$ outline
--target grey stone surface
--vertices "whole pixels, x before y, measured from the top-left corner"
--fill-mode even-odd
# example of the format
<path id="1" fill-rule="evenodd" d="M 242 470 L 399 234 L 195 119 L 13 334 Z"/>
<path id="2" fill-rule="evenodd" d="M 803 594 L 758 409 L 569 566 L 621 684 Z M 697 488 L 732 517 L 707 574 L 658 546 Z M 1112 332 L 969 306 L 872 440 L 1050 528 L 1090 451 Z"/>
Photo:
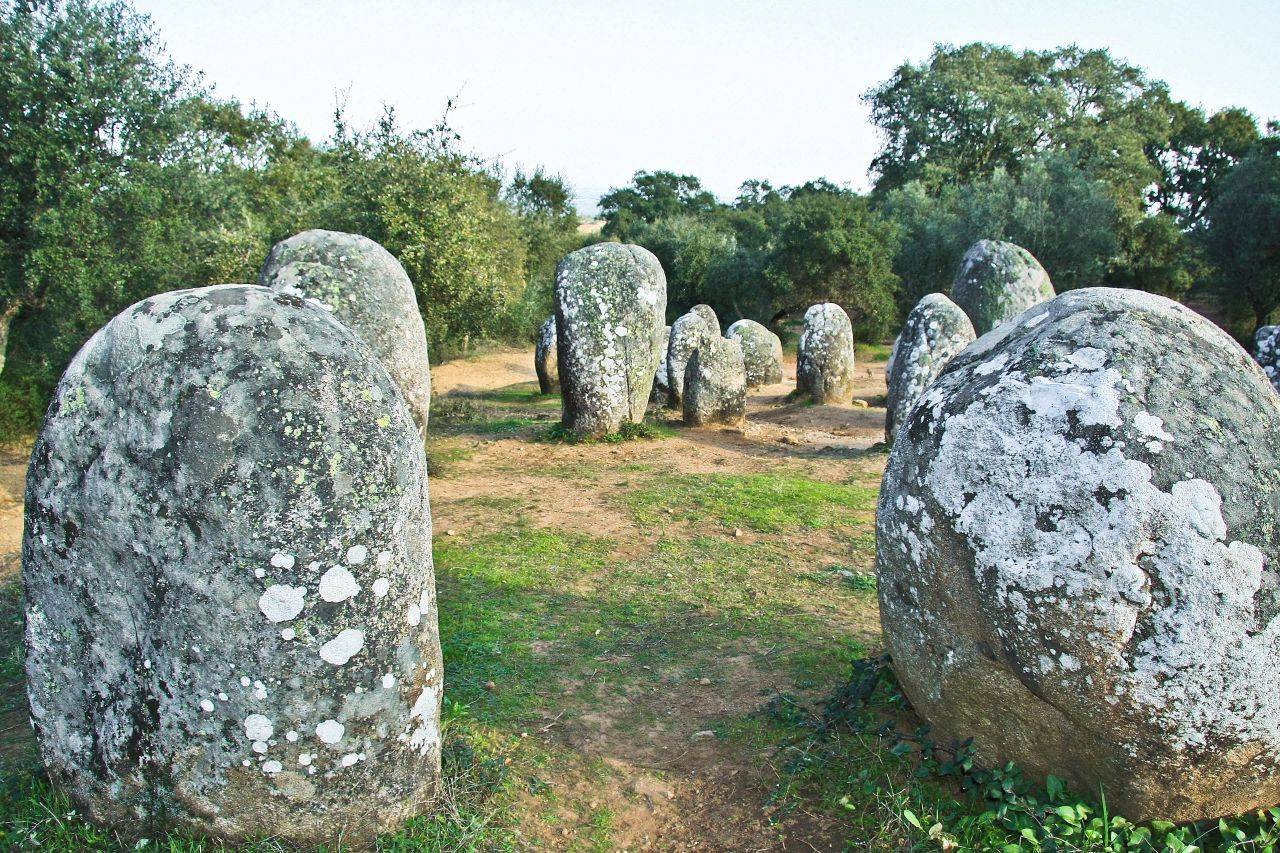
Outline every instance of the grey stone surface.
<path id="1" fill-rule="evenodd" d="M 845 311 L 835 303 L 821 303 L 810 307 L 806 312 L 798 347 L 796 393 L 809 395 L 815 403 L 851 403 L 853 394 L 855 361 L 851 323 Z"/>
<path id="2" fill-rule="evenodd" d="M 716 337 L 721 336 L 721 327 L 717 316 L 714 310 L 709 306 L 705 304 L 696 304 L 690 310 L 691 313 L 695 313 L 703 318 Z"/>
<path id="3" fill-rule="evenodd" d="M 653 389 L 651 393 L 650 402 L 660 405 L 665 405 L 669 392 L 669 384 L 667 369 L 667 359 L 666 354 L 669 350 L 672 326 L 664 326 L 663 337 L 665 342 L 662 348 L 662 354 L 655 372 Z"/>
<path id="4" fill-rule="evenodd" d="M 782 368 L 782 346 L 780 338 L 760 323 L 746 318 L 732 324 L 726 332 L 726 338 L 738 341 L 743 350 L 746 368 L 747 388 L 756 388 L 781 382 L 783 377 Z"/>
<path id="5" fill-rule="evenodd" d="M 603 242 L 571 253 L 560 262 L 556 272 L 555 292 L 559 369 L 563 403 L 563 425 L 572 433 L 583 436 L 598 436 L 617 432 L 624 422 L 642 423 L 665 340 L 663 336 L 667 284 L 660 263 L 653 254 L 639 246 Z"/>
<path id="6" fill-rule="evenodd" d="M 951 299 L 969 315 L 977 334 L 982 335 L 1004 321 L 1014 318 L 1031 307 L 1054 297 L 1055 293 L 1048 274 L 1030 252 L 1012 243 L 992 240 L 979 240 L 966 251 L 951 289 Z"/>
<path id="7" fill-rule="evenodd" d="M 1267 325 L 1259 328 L 1255 333 L 1255 358 L 1261 366 L 1276 389 L 1280 391 L 1280 326 L 1274 325 Z"/>
<path id="8" fill-rule="evenodd" d="M 274 245 L 259 274 L 257 284 L 304 297 L 329 311 L 369 344 L 379 359 L 399 387 L 421 432 L 427 430 L 431 391 L 430 370 L 424 324 L 412 283 L 400 262 L 377 242 L 359 235 L 317 229 L 305 231 Z"/>
<path id="9" fill-rule="evenodd" d="M 1280 400 L 1246 352 L 1210 322 L 1171 300 L 1137 291 L 1096 288 L 1069 292 L 988 333 L 952 360 L 899 430 L 884 476 L 877 511 L 877 566 L 882 625 L 898 678 L 915 708 L 942 736 L 971 737 L 986 763 L 1016 762 L 1033 777 L 1053 773 L 1083 793 L 1104 788 L 1110 809 L 1129 818 L 1182 821 L 1236 813 L 1280 802 L 1280 599 L 1278 505 L 1280 501 Z"/>
<path id="10" fill-rule="evenodd" d="M 715 424 L 739 425 L 745 417 L 746 377 L 743 349 L 737 341 L 717 336 L 693 352 L 687 365 L 684 385 L 683 420 L 686 425 L 698 427 Z"/>
<path id="11" fill-rule="evenodd" d="M 368 345 L 332 315 L 293 295 L 251 285 L 227 285 L 155 295 L 128 308 L 87 341 L 62 377 L 34 447 L 27 480 L 23 565 L 28 693 L 34 728 L 47 768 L 86 817 L 135 837 L 175 829 L 235 839 L 272 836 L 292 844 L 367 843 L 375 832 L 394 828 L 428 802 L 439 780 L 442 669 L 437 629 L 426 470 L 421 439 L 401 394 Z"/>
<path id="12" fill-rule="evenodd" d="M 924 296 L 908 315 L 901 333 L 895 341 L 886 371 L 887 383 L 886 419 L 885 430 L 886 442 L 893 443 L 897 425 L 903 422 L 910 410 L 949 361 L 977 337 L 968 315 L 943 294 L 934 293 Z"/>
<path id="13" fill-rule="evenodd" d="M 541 394 L 549 394 L 559 390 L 559 378 L 557 358 L 556 316 L 552 315 L 541 325 L 535 346 L 535 369 Z"/>
<path id="14" fill-rule="evenodd" d="M 667 405 L 673 409 L 680 409 L 682 405 L 684 380 L 689 359 L 697 348 L 720 336 L 718 326 L 713 314 L 709 320 L 706 311 L 696 310 L 706 306 L 697 306 L 680 317 L 672 324 L 666 357 L 668 386 L 667 393 Z"/>

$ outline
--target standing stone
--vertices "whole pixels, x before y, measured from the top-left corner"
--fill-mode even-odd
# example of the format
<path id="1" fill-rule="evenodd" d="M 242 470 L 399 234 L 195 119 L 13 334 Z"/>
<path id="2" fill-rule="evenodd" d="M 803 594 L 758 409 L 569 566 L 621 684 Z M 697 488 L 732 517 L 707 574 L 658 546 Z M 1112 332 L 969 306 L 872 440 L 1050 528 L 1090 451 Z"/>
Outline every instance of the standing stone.
<path id="1" fill-rule="evenodd" d="M 851 403 L 853 393 L 855 361 L 853 335 L 850 321 L 845 311 L 835 303 L 822 303 L 811 306 L 806 312 L 798 347 L 797 370 L 797 393 L 810 395 L 815 403 Z"/>
<path id="2" fill-rule="evenodd" d="M 603 242 L 574 252 L 562 259 L 556 271 L 555 294 L 559 369 L 563 403 L 563 424 L 568 431 L 578 436 L 598 436 L 617 432 L 624 422 L 642 423 L 662 348 L 667 285 L 660 263 L 653 254 L 639 246 Z"/>
<path id="3" fill-rule="evenodd" d="M 369 344 L 404 396 L 421 433 L 426 431 L 430 406 L 431 384 L 425 327 L 410 278 L 396 258 L 378 243 L 359 235 L 317 229 L 305 231 L 274 245 L 259 274 L 257 284 L 277 290 L 298 294 L 329 311 Z"/>
<path id="4" fill-rule="evenodd" d="M 693 352 L 686 369 L 683 404 L 683 420 L 686 425 L 697 427 L 713 424 L 738 425 L 745 418 L 746 376 L 743 350 L 738 341 L 717 336 Z"/>
<path id="5" fill-rule="evenodd" d="M 1259 327 L 1255 334 L 1255 358 L 1261 366 L 1276 389 L 1280 391 L 1280 326 L 1274 325 Z"/>
<path id="6" fill-rule="evenodd" d="M 310 300 L 252 285 L 226 285 L 161 294 L 128 307 L 86 342 L 61 379 L 33 450 L 27 481 L 23 571 L 26 612 L 26 672 L 32 721 L 47 769 L 89 819 L 136 836 L 176 830 L 238 840 L 269 836 L 304 848 L 337 842 L 364 846 L 376 832 L 394 829 L 431 799 L 439 781 L 442 668 L 437 627 L 426 470 L 422 443 L 404 399 L 369 345 Z"/>
<path id="7" fill-rule="evenodd" d="M 664 343 L 661 349 L 661 356 L 658 361 L 658 365 L 655 372 L 654 385 L 651 393 L 650 402 L 664 406 L 668 398 L 670 384 L 668 379 L 666 354 L 669 350 L 672 327 L 667 324 L 664 328 L 663 337 Z"/>
<path id="8" fill-rule="evenodd" d="M 711 307 L 705 304 L 696 304 L 690 310 L 691 313 L 695 313 L 703 318 L 714 335 L 718 337 L 721 336 L 721 327 L 717 315 Z"/>
<path id="9" fill-rule="evenodd" d="M 782 347 L 780 338 L 760 323 L 746 318 L 732 324 L 727 331 L 726 335 L 729 339 L 739 341 L 745 357 L 747 388 L 755 388 L 782 382 Z"/>
<path id="10" fill-rule="evenodd" d="M 698 310 L 707 306 L 697 306 L 679 318 L 672 324 L 666 358 L 668 384 L 667 405 L 673 409 L 681 409 L 684 381 L 689 360 L 694 351 L 719 336 L 718 322 L 708 318 L 706 312 Z"/>
<path id="11" fill-rule="evenodd" d="M 951 289 L 951 298 L 968 314 L 978 335 L 982 335 L 997 325 L 1018 315 L 1035 305 L 1053 298 L 1055 293 L 1048 274 L 1030 252 L 1012 243 L 992 240 L 979 240 L 966 251 Z"/>
<path id="12" fill-rule="evenodd" d="M 947 297 L 938 293 L 931 293 L 922 298 L 907 317 L 904 327 L 894 344 L 890 365 L 887 369 L 886 442 L 892 443 L 898 425 L 905 421 L 907 415 L 949 361 L 976 338 L 973 326 L 967 315 Z"/>
<path id="13" fill-rule="evenodd" d="M 1180 822 L 1243 812 L 1280 802 L 1280 562 L 1276 501 L 1280 491 L 1280 401 L 1248 354 L 1213 324 L 1171 300 L 1138 291 L 1097 288 L 1069 292 L 996 329 L 954 357 L 900 428 L 883 479 L 877 512 L 877 571 L 882 624 L 898 679 L 915 709 L 944 736 L 971 737 L 985 763 L 1013 761 L 1031 776 L 1057 775 L 1082 793 L 1103 791 L 1111 811 L 1138 821 L 1157 818 Z"/>
<path id="14" fill-rule="evenodd" d="M 535 347 L 535 368 L 541 394 L 551 394 L 559 389 L 559 379 L 557 361 L 557 337 L 555 316 L 551 315 L 540 328 Z"/>

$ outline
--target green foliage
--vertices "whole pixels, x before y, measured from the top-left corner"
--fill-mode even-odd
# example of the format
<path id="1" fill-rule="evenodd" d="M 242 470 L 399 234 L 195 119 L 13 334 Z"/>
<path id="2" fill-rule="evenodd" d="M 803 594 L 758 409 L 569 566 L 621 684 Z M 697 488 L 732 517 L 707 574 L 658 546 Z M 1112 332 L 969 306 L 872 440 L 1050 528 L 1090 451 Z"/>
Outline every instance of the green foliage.
<path id="1" fill-rule="evenodd" d="M 602 443 L 609 444 L 633 441 L 659 440 L 671 437 L 675 431 L 664 425 L 645 422 L 638 423 L 627 421 L 622 423 L 618 431 L 598 437 L 587 437 L 578 435 L 568 430 L 560 423 L 553 424 L 540 435 L 541 439 L 548 442 L 560 442 L 570 444 L 593 444 Z"/>
<path id="2" fill-rule="evenodd" d="M 1208 287 L 1232 319 L 1246 319 L 1254 327 L 1263 325 L 1280 305 L 1280 139 L 1270 137 L 1262 143 L 1222 180 L 1218 196 L 1208 210 L 1208 227 L 1204 237 L 1205 254 L 1215 270 Z"/>
<path id="3" fill-rule="evenodd" d="M 602 197 L 598 203 L 599 209 L 606 222 L 603 232 L 604 236 L 618 239 L 624 242 L 634 242 L 632 238 L 633 230 L 645 223 L 652 224 L 662 219 L 675 217 L 683 214 L 697 217 L 714 211 L 718 205 L 713 195 L 702 188 L 699 180 L 692 176 L 663 171 L 652 172 L 640 171 L 634 174 L 631 186 L 614 189 Z"/>
<path id="4" fill-rule="evenodd" d="M 979 239 L 1004 239 L 1027 248 L 1049 271 L 1058 292 L 1103 283 L 1109 261 L 1118 249 L 1115 206 L 1101 180 L 1091 179 L 1066 159 L 1056 156 L 1038 157 L 1023 165 L 1017 177 L 1002 168 L 965 186 L 948 185 L 931 195 L 923 183 L 914 181 L 885 195 L 885 214 L 897 225 L 901 247 L 894 266 L 902 281 L 900 309 L 907 312 L 925 293 L 948 291 L 965 250 Z"/>
<path id="5" fill-rule="evenodd" d="M 404 263 L 418 293 L 434 358 L 439 358 L 482 338 L 530 339 L 549 309 L 551 276 L 558 256 L 579 243 L 567 185 L 539 171 L 516 174 L 505 193 L 497 169 L 462 151 L 446 120 L 425 131 L 401 131 L 390 109 L 370 131 L 352 130 L 338 110 L 334 137 L 316 147 L 280 117 L 213 97 L 192 72 L 169 61 L 149 20 L 124 2 L 0 0 L 0 148 L 0 368 L 0 399 L 13 402 L 0 417 L 0 438 L 31 430 L 64 366 L 89 335 L 127 305 L 155 292 L 254 279 L 271 244 L 308 227 L 359 232 L 383 244 Z"/>
<path id="6" fill-rule="evenodd" d="M 792 712 L 792 725 L 812 729 L 806 751 L 819 759 L 792 765 L 792 773 L 809 774 L 827 758 L 839 762 L 850 745 L 844 732 L 852 732 L 863 755 L 869 738 L 879 742 L 889 772 L 860 772 L 839 802 L 845 809 L 862 810 L 870 798 L 891 811 L 900 831 L 900 840 L 927 849 L 959 849 L 1012 851 L 1148 851 L 1231 851 L 1237 853 L 1274 849 L 1280 841 L 1280 808 L 1263 810 L 1237 817 L 1178 825 L 1159 820 L 1139 825 L 1107 810 L 1104 790 L 1095 801 L 1070 792 L 1061 780 L 1049 775 L 1042 786 L 1028 781 L 1013 764 L 986 769 L 976 763 L 972 739 L 944 744 L 932 738 L 928 725 L 909 730 L 899 723 L 905 704 L 886 656 L 855 661 L 851 679 L 827 704 L 821 717 Z M 876 761 L 863 758 L 862 765 L 874 768 Z"/>
<path id="7" fill-rule="evenodd" d="M 763 274 L 770 287 L 772 305 L 779 314 L 799 316 L 812 304 L 825 301 L 837 302 L 849 313 L 856 339 L 878 341 L 888 334 L 895 321 L 894 295 L 898 280 L 891 267 L 896 246 L 892 227 L 873 210 L 866 199 L 822 182 L 814 182 L 792 191 Z"/>

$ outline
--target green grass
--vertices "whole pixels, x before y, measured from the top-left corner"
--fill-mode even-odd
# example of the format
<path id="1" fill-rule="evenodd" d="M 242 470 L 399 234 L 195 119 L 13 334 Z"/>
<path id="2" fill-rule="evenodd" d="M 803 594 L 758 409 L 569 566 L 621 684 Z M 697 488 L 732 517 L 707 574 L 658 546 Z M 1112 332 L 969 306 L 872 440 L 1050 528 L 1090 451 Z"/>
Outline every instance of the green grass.
<path id="1" fill-rule="evenodd" d="M 624 422 L 618 432 L 596 437 L 585 437 L 574 434 L 558 423 L 547 428 L 539 437 L 542 441 L 576 444 L 618 443 L 632 441 L 659 440 L 675 436 L 675 430 L 665 424 Z"/>
<path id="2" fill-rule="evenodd" d="M 829 483 L 789 473 L 776 474 L 707 474 L 673 475 L 654 479 L 644 487 L 624 494 L 623 499 L 639 522 L 646 525 L 656 524 L 665 518 L 711 521 L 729 527 L 743 527 L 762 533 L 776 533 L 791 529 L 829 529 L 850 526 L 864 520 L 865 514 L 874 511 L 876 489 L 858 484 Z"/>

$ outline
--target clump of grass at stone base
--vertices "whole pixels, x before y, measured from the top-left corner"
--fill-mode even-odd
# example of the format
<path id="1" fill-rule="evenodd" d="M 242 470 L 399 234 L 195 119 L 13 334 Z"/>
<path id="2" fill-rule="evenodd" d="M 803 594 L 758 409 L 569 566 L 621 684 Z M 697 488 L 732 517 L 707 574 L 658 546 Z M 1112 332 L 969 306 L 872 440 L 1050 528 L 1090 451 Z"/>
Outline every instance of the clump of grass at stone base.
<path id="1" fill-rule="evenodd" d="M 944 744 L 932 738 L 927 725 L 913 727 L 909 708 L 885 656 L 855 660 L 851 680 L 816 713 L 784 695 L 776 698 L 733 735 L 764 744 L 772 743 L 781 778 L 770 800 L 777 809 L 812 808 L 815 800 L 828 810 L 844 811 L 858 848 L 1023 851 L 1171 851 L 1177 853 L 1238 853 L 1280 850 L 1280 807 L 1222 819 L 1177 825 L 1161 820 L 1138 824 L 1108 811 L 1103 790 L 1094 799 L 1068 790 L 1062 781 L 1050 775 L 1042 786 L 1029 780 L 1012 764 L 987 769 L 976 764 L 972 739 Z"/>
<path id="2" fill-rule="evenodd" d="M 538 435 L 539 440 L 546 442 L 558 442 L 574 444 L 618 443 L 630 441 L 645 441 L 666 439 L 674 435 L 674 430 L 664 425 L 642 422 L 623 422 L 618 432 L 597 437 L 579 436 L 567 429 L 560 422 L 551 426 Z"/>

